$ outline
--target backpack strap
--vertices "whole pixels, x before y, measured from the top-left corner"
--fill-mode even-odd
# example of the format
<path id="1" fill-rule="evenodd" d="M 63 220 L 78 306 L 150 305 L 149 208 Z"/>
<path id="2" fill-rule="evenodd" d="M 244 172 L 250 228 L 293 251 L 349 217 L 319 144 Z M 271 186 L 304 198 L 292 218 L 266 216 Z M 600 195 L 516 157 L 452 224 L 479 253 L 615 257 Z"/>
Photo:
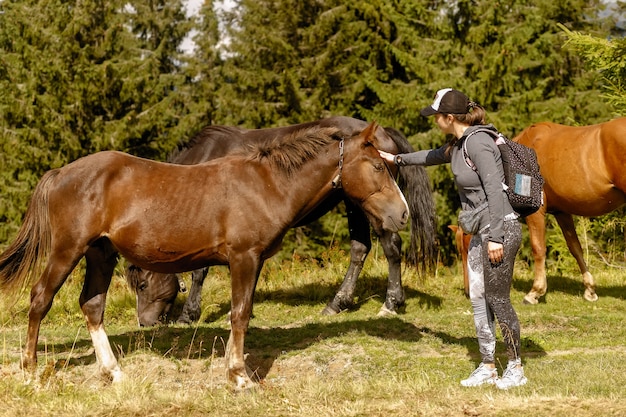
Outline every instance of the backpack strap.
<path id="1" fill-rule="evenodd" d="M 500 132 L 484 127 L 479 127 L 468 134 L 463 143 L 463 152 L 464 160 L 467 166 L 476 172 L 477 170 L 474 164 L 469 157 L 467 150 L 467 142 L 472 135 L 476 133 L 481 132 L 489 134 L 494 140 L 497 146 L 498 145 L 505 143 L 505 138 Z"/>

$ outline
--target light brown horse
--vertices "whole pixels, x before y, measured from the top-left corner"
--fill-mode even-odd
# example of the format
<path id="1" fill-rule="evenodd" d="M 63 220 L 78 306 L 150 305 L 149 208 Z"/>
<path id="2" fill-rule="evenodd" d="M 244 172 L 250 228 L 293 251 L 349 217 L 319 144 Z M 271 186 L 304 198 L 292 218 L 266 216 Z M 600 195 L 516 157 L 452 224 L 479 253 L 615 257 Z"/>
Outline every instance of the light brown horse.
<path id="1" fill-rule="evenodd" d="M 514 140 L 535 149 L 544 181 L 544 206 L 536 213 L 525 218 L 529 229 L 534 260 L 534 282 L 531 290 L 524 298 L 525 303 L 535 304 L 546 293 L 547 287 L 545 266 L 546 252 L 545 229 L 545 214 L 549 213 L 554 215 L 563 233 L 570 251 L 575 258 L 582 274 L 583 283 L 585 287 L 584 298 L 590 301 L 596 301 L 595 282 L 584 260 L 582 248 L 575 229 L 573 215 L 589 217 L 604 215 L 626 204 L 626 118 L 620 118 L 594 125 L 575 127 L 546 122 L 535 124 L 522 131 Z"/>
<path id="2" fill-rule="evenodd" d="M 343 193 L 363 210 L 375 230 L 396 232 L 406 226 L 408 221 L 407 203 L 377 150 L 376 124 L 372 123 L 359 135 L 344 139 L 336 136 L 337 128 L 314 128 L 296 131 L 292 138 L 261 145 L 247 154 L 235 155 L 196 165 L 174 165 L 139 158 L 113 151 L 96 153 L 45 174 L 37 186 L 16 239 L 0 256 L 0 283 L 6 292 L 24 287 L 47 256 L 47 261 L 39 279 L 32 287 L 27 338 L 22 365 L 28 369 L 36 369 L 37 345 L 41 322 L 50 309 L 55 295 L 81 259 L 86 258 L 86 273 L 79 300 L 102 372 L 118 382 L 123 376 L 104 329 L 103 320 L 106 296 L 119 253 L 136 266 L 162 273 L 182 272 L 214 265 L 229 265 L 231 274 L 231 330 L 226 350 L 228 377 L 238 389 L 254 386 L 244 362 L 244 340 L 252 309 L 254 291 L 264 260 L 276 253 L 286 232 L 339 185 Z"/>
<path id="3" fill-rule="evenodd" d="M 463 272 L 464 292 L 465 296 L 469 298 L 469 279 L 467 263 L 468 254 L 469 246 L 471 239 L 472 235 L 464 232 L 460 225 L 448 225 L 448 228 L 454 233 L 455 245 L 457 250 L 461 256 L 462 268 Z"/>

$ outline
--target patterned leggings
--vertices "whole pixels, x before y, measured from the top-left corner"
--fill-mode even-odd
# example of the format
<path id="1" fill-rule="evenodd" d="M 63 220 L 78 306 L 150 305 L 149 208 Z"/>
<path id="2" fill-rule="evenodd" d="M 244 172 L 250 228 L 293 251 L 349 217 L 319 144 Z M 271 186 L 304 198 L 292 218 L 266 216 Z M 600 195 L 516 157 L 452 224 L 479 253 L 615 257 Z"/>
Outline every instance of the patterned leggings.
<path id="1" fill-rule="evenodd" d="M 521 244 L 521 224 L 516 220 L 506 220 L 504 224 L 504 257 L 502 262 L 498 264 L 493 264 L 489 261 L 487 246 L 489 229 L 472 237 L 468 255 L 468 267 L 470 291 L 470 298 L 473 309 L 476 332 L 483 363 L 495 363 L 496 334 L 494 321 L 495 317 L 499 324 L 507 350 L 509 361 L 520 359 L 520 327 L 518 318 L 510 300 L 510 295 L 515 259 Z"/>

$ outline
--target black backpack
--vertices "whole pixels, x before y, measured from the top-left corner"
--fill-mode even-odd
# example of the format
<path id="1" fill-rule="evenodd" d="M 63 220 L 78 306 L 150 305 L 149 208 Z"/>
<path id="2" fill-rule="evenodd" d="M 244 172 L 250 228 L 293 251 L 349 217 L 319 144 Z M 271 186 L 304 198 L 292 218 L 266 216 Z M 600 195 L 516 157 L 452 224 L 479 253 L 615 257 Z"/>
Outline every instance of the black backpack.
<path id="1" fill-rule="evenodd" d="M 536 154 L 533 149 L 509 139 L 496 130 L 485 127 L 476 129 L 467 136 L 463 145 L 463 153 L 467 164 L 476 172 L 476 168 L 467 154 L 466 143 L 471 135 L 478 132 L 488 133 L 496 142 L 501 154 L 505 180 L 505 191 L 512 207 L 521 217 L 525 217 L 536 212 L 543 203 L 543 190 L 544 180 L 540 172 Z"/>

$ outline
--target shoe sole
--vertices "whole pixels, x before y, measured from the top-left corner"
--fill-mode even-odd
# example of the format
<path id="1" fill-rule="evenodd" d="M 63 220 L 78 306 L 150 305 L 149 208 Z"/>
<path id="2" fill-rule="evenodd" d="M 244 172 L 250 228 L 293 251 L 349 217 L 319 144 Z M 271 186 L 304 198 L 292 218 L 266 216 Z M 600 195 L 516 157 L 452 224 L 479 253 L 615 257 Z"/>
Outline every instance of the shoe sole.
<path id="1" fill-rule="evenodd" d="M 459 383 L 464 387 L 476 387 L 484 385 L 492 385 L 496 384 L 495 378 L 490 380 L 486 380 L 482 382 L 473 384 L 464 384 L 463 382 Z"/>
<path id="2" fill-rule="evenodd" d="M 517 387 L 525 385 L 528 381 L 526 377 L 524 377 L 520 382 L 514 385 L 503 387 L 499 386 L 496 382 L 496 387 L 501 390 L 508 390 L 508 389 Z"/>

